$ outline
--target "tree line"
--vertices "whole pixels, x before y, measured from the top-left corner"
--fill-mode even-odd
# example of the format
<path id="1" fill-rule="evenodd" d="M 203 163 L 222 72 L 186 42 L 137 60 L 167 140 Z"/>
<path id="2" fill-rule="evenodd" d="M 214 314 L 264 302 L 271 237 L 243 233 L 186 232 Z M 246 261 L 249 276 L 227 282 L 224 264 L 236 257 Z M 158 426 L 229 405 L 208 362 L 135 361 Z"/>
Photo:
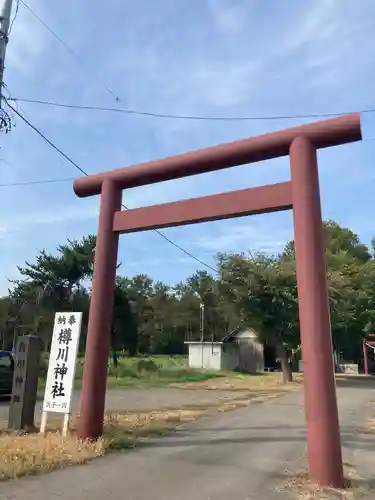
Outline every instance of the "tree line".
<path id="1" fill-rule="evenodd" d="M 270 255 L 264 253 L 218 254 L 216 258 L 218 273 L 214 276 L 203 270 L 199 270 L 184 281 L 173 287 L 142 274 L 131 277 L 117 275 L 111 336 L 111 350 L 125 350 L 130 356 L 137 353 L 160 354 L 178 354 L 186 352 L 185 340 L 199 340 L 201 335 L 200 308 L 204 303 L 204 340 L 219 340 L 233 328 L 241 324 L 254 328 L 265 342 L 276 347 L 281 359 L 284 355 L 285 346 L 297 352 L 300 344 L 294 242 L 290 240 L 280 254 Z M 31 333 L 38 334 L 47 350 L 51 339 L 53 319 L 55 311 L 83 311 L 84 317 L 81 350 L 85 344 L 96 238 L 93 234 L 78 240 L 69 240 L 57 248 L 55 254 L 41 250 L 33 263 L 26 262 L 19 270 L 21 278 L 11 282 L 8 295 L 0 299 L 0 323 L 2 348 L 10 348 L 17 335 Z M 328 281 L 334 347 L 348 360 L 359 361 L 362 335 L 366 331 L 375 330 L 375 238 L 370 246 L 361 243 L 357 234 L 333 221 L 326 221 L 324 225 Z"/>

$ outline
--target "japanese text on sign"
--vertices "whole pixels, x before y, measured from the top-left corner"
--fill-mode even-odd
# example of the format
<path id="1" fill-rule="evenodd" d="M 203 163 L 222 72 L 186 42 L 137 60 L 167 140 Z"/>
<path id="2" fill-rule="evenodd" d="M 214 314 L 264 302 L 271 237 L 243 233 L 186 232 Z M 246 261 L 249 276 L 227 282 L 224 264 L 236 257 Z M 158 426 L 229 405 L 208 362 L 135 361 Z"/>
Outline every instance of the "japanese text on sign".
<path id="1" fill-rule="evenodd" d="M 49 412 L 70 413 L 70 406 L 75 374 L 76 361 L 78 350 L 82 317 L 82 313 L 56 313 L 53 332 L 49 361 L 47 378 L 43 406 L 43 412 Z"/>
<path id="2" fill-rule="evenodd" d="M 21 403 L 22 395 L 24 391 L 24 384 L 26 376 L 26 348 L 24 340 L 20 339 L 17 344 L 16 361 L 14 371 L 13 386 L 12 401 L 16 403 Z"/>

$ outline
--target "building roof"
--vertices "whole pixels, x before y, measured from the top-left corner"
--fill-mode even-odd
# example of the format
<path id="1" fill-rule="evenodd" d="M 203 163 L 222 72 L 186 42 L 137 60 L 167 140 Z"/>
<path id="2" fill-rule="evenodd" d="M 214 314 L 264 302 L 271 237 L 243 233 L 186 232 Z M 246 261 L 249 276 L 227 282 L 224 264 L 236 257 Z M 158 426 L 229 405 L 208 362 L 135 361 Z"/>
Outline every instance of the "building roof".
<path id="1" fill-rule="evenodd" d="M 257 337 L 257 332 L 252 328 L 245 325 L 239 325 L 221 339 L 221 342 L 229 342 L 235 339 L 238 334 L 244 331 L 250 331 L 254 333 Z"/>
<path id="2" fill-rule="evenodd" d="M 244 328 L 240 326 L 238 326 L 235 328 L 225 336 L 221 339 L 221 342 L 227 342 L 231 340 Z"/>
<path id="3" fill-rule="evenodd" d="M 184 344 L 192 345 L 193 344 L 197 344 L 201 345 L 203 344 L 216 345 L 220 345 L 224 342 L 222 341 L 185 341 Z"/>

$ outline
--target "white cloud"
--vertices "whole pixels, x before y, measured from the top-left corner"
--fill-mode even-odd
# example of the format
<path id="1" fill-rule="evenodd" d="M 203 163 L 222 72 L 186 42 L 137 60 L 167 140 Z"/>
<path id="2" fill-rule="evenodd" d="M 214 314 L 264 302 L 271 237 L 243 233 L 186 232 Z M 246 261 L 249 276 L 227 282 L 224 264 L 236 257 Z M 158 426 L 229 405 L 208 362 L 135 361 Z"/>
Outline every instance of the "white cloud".
<path id="1" fill-rule="evenodd" d="M 281 229 L 275 233 L 272 227 L 267 228 L 267 224 L 261 225 L 257 225 L 250 223 L 237 225 L 232 222 L 231 226 L 223 227 L 215 234 L 210 237 L 200 237 L 193 243 L 198 247 L 215 252 L 226 252 L 259 251 L 270 253 L 274 253 L 280 251 L 291 236 L 289 231 Z"/>
<path id="2" fill-rule="evenodd" d="M 185 98 L 188 96 L 190 100 L 200 105 L 225 107 L 226 106 L 234 106 L 248 98 L 250 93 L 259 85 L 259 78 L 262 73 L 262 66 L 256 58 L 251 61 L 246 61 L 235 59 L 223 61 L 205 61 L 195 62 L 188 74 L 184 79 Z"/>
<path id="3" fill-rule="evenodd" d="M 301 14 L 293 18 L 293 28 L 285 33 L 285 38 L 284 43 L 281 48 L 285 50 L 297 50 L 309 46 L 329 42 L 336 38 L 339 29 L 341 24 L 340 11 L 339 4 L 343 4 L 342 0 L 314 0 L 310 0 L 309 5 L 301 10 Z"/>
<path id="4" fill-rule="evenodd" d="M 3 221 L 0 215 L 0 239 L 10 238 L 13 233 L 20 230 L 38 226 L 45 226 L 69 222 L 73 222 L 80 224 L 91 221 L 97 221 L 99 214 L 100 196 L 86 199 L 77 199 L 69 205 L 65 205 L 57 209 L 49 210 L 25 211 L 19 212 L 12 216 L 6 215 Z M 176 181 L 172 181 L 154 185 L 145 186 L 123 192 L 123 202 L 129 209 L 145 206 L 169 202 L 179 200 L 188 186 L 186 185 L 176 189 Z"/>
<path id="5" fill-rule="evenodd" d="M 86 65 L 79 65 L 69 54 L 22 6 L 9 45 L 6 76 L 12 95 L 120 107 L 103 89 L 103 79 L 132 108 L 170 113 L 213 115 L 235 114 L 294 114 L 355 107 L 357 102 L 371 103 L 374 77 L 371 49 L 375 41 L 375 3 L 371 0 L 282 0 L 211 0 L 179 3 L 171 0 L 160 0 L 155 8 L 146 0 L 132 2 L 108 1 L 108 8 L 112 15 L 110 28 L 103 43 L 98 43 L 97 33 L 102 24 L 102 5 L 96 0 L 75 3 L 71 0 L 64 3 L 27 0 L 37 13 L 85 59 Z M 60 147 L 89 172 L 101 171 L 256 134 L 283 127 L 286 122 L 189 122 L 130 117 L 124 115 L 77 112 L 25 105 L 29 117 Z M 64 221 L 72 221 L 70 229 L 83 234 L 96 223 L 99 199 L 77 201 L 72 191 L 59 185 L 51 190 L 33 187 L 20 191 L 2 190 L 3 204 L 0 237 L 12 250 L 8 231 L 14 223 L 21 230 L 37 226 L 22 254 L 14 258 L 19 262 L 33 258 L 34 249 L 60 241 Z M 124 203 L 132 207 L 165 202 L 275 181 L 283 166 L 275 160 L 270 167 L 262 165 L 134 189 L 124 192 Z M 183 247 L 195 248 L 197 255 L 251 249 L 275 251 L 291 237 L 284 223 L 269 225 L 268 219 L 252 220 L 251 224 L 232 222 L 214 224 L 200 233 L 188 228 L 172 233 Z M 69 177 L 75 170 L 22 124 L 4 139 L 4 153 L 13 167 L 5 182 L 36 178 Z M 321 178 L 327 197 L 350 197 L 350 173 L 366 163 L 366 157 L 350 156 L 345 151 L 341 156 L 336 152 L 323 156 Z M 152 235 L 153 263 L 148 264 L 135 245 L 123 245 L 129 261 L 161 269 L 167 274 L 186 264 L 178 261 L 179 251 Z M 340 185 L 340 191 L 328 173 L 334 166 L 345 172 L 348 186 Z M 173 270 L 172 260 L 163 266 L 169 250 L 178 267 Z M 368 180 L 373 176 L 371 161 L 361 171 L 368 167 Z M 145 234 L 142 242 L 147 248 L 149 236 Z M 59 209 L 63 199 L 67 209 Z"/>
<path id="6" fill-rule="evenodd" d="M 345 61 L 351 65 L 361 64 L 364 59 L 358 58 L 358 51 L 354 61 L 352 57 L 362 43 L 370 43 L 369 36 L 373 38 L 374 21 L 371 21 L 371 13 L 364 15 L 365 11 L 372 10 L 375 15 L 375 10 L 373 2 L 366 0 L 359 2 L 354 2 L 350 0 L 310 0 L 308 6 L 304 5 L 296 16 L 292 16 L 289 29 L 285 30 L 284 35 L 277 49 L 278 55 L 301 55 L 300 65 L 308 68 L 312 68 L 318 72 L 317 77 L 321 79 L 327 70 L 327 83 L 333 76 L 346 75 L 348 68 L 341 63 Z"/>
<path id="7" fill-rule="evenodd" d="M 191 265 L 191 258 L 187 257 L 176 258 L 170 259 L 166 259 L 161 257 L 159 258 L 147 258 L 146 262 L 143 260 L 133 260 L 129 262 L 125 262 L 120 266 L 120 271 L 123 271 L 129 268 L 142 268 L 142 267 L 150 269 L 154 267 L 161 267 L 162 269 L 169 265 Z"/>
<path id="8" fill-rule="evenodd" d="M 208 0 L 208 6 L 217 26 L 222 34 L 227 36 L 234 35 L 241 31 L 247 23 L 248 19 L 249 11 L 254 7 L 254 0 L 248 0 L 245 2 L 234 0 Z"/>
<path id="9" fill-rule="evenodd" d="M 81 207 L 79 205 L 65 206 L 60 208 L 60 210 L 48 210 L 36 212 L 20 213 L 11 217 L 6 217 L 0 230 L 0 236 L 4 233 L 4 237 L 8 234 L 21 230 L 25 228 L 29 228 L 34 226 L 49 225 L 72 221 L 75 221 L 79 223 L 98 217 L 98 205 L 94 203 L 88 204 L 87 201 L 85 205 L 84 202 Z"/>
<path id="10" fill-rule="evenodd" d="M 15 71 L 19 74 L 24 74 L 29 72 L 35 66 L 36 60 L 42 57 L 43 53 L 49 50 L 49 46 L 46 42 L 46 33 L 45 29 L 31 13 L 21 4 L 19 8 L 18 14 L 14 24 L 7 50 L 6 65 L 9 71 Z M 43 15 L 43 0 L 35 0 L 29 5 Z M 14 2 L 13 11 L 13 16 L 16 6 L 16 2 Z"/>

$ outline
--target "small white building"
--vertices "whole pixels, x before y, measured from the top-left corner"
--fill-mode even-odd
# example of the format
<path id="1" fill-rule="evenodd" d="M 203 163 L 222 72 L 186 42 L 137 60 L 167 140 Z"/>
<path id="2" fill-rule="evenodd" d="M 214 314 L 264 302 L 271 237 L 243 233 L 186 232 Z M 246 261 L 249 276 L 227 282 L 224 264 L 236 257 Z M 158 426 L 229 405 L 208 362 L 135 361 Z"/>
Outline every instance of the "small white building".
<path id="1" fill-rule="evenodd" d="M 195 369 L 220 370 L 234 370 L 238 364 L 238 350 L 236 344 L 225 344 L 222 342 L 206 342 L 193 341 L 185 343 L 188 344 L 189 360 L 189 367 Z"/>
<path id="2" fill-rule="evenodd" d="M 204 342 L 194 341 L 184 342 L 188 345 L 189 359 L 189 367 L 195 369 L 220 370 L 236 370 L 252 373 L 260 372 L 264 371 L 264 355 L 263 344 L 259 341 L 257 333 L 250 328 L 244 327 L 238 327 L 228 334 L 219 342 Z"/>

